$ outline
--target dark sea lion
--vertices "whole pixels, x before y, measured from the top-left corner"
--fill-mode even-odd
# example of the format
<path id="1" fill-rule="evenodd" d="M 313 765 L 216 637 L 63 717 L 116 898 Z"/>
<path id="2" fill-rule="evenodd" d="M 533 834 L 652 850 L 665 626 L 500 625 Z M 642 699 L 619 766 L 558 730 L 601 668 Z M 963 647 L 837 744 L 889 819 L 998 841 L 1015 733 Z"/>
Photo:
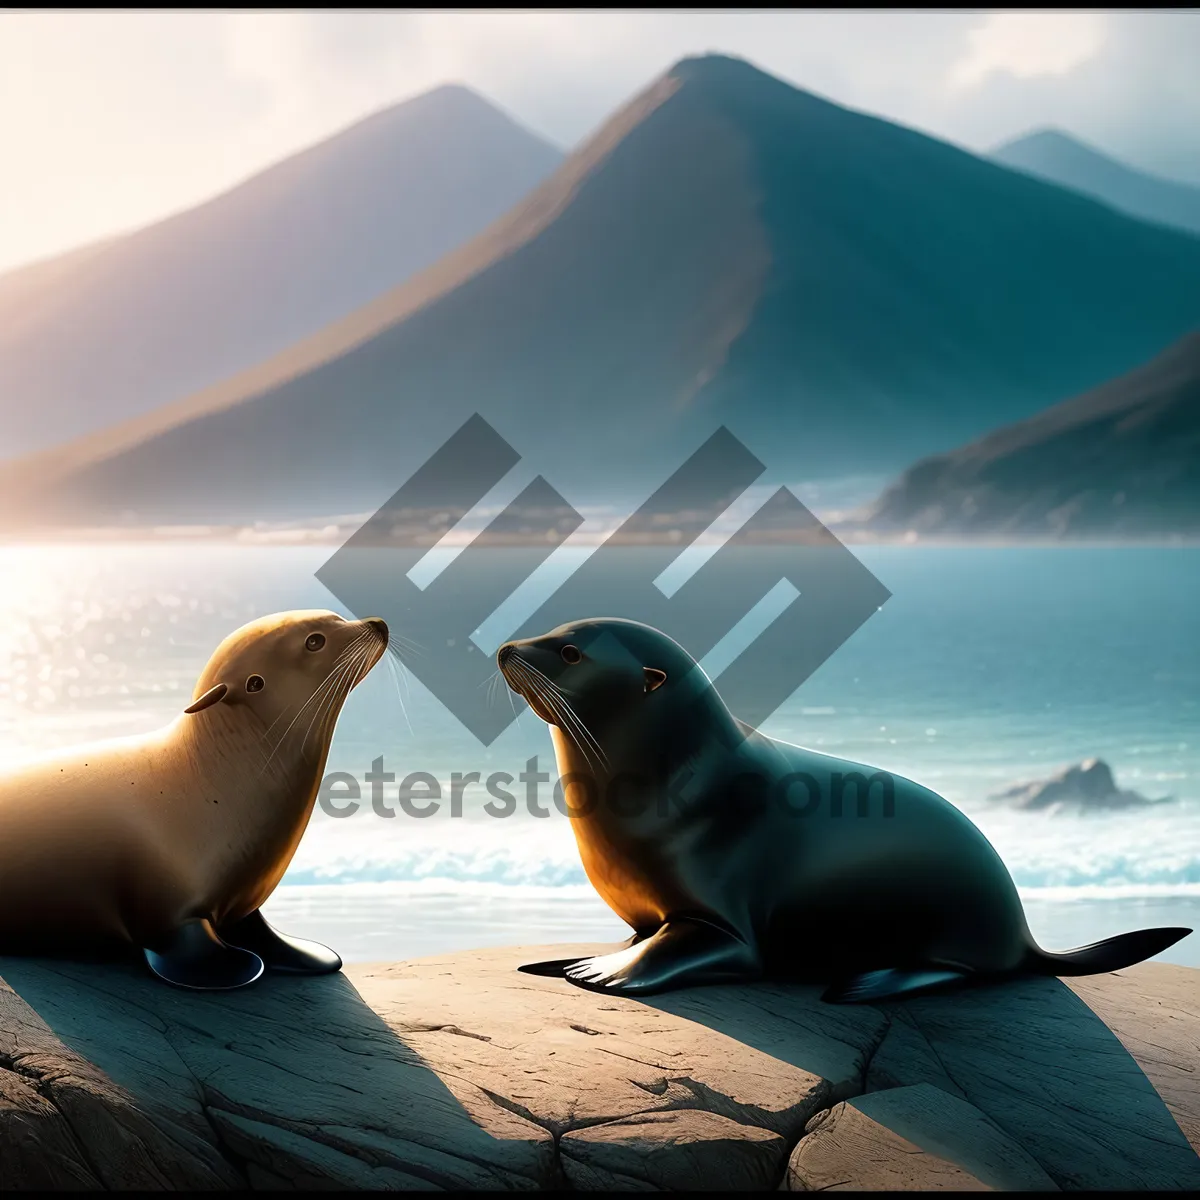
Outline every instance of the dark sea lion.
<path id="1" fill-rule="evenodd" d="M 769 738 L 732 717 L 707 676 L 683 648 L 654 628 L 621 619 L 570 622 L 546 635 L 501 646 L 497 660 L 508 683 L 550 727 L 567 808 L 588 879 L 635 934 L 614 954 L 524 966 L 531 973 L 561 975 L 586 988 L 638 995 L 693 984 L 771 977 L 826 983 L 825 999 L 838 1002 L 870 1001 L 962 982 L 1027 974 L 1082 975 L 1118 970 L 1158 953 L 1192 931 L 1180 927 L 1136 931 L 1062 954 L 1040 950 L 1029 932 L 1015 884 L 997 853 L 974 824 L 946 799 L 910 780 Z"/>
<path id="2" fill-rule="evenodd" d="M 348 694 L 379 660 L 388 645 L 387 627 L 381 620 L 349 621 L 328 611 L 299 611 L 266 617 L 237 630 L 217 648 L 196 685 L 194 700 L 172 724 L 150 735 L 118 739 L 48 755 L 0 773 L 0 954 L 95 954 L 125 946 L 140 947 L 152 971 L 170 983 L 198 989 L 224 989 L 252 983 L 266 967 L 295 974 L 338 971 L 341 959 L 324 946 L 287 937 L 272 930 L 258 910 L 279 883 L 299 844 L 315 803 L 336 719 Z"/>

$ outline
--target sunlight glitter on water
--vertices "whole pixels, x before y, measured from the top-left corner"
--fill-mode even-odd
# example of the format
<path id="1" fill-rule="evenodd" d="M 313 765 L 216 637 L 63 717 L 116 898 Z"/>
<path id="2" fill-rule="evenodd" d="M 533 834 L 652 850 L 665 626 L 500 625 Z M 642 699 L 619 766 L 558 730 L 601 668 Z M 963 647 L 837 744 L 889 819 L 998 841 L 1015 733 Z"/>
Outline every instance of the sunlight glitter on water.
<path id="1" fill-rule="evenodd" d="M 858 548 L 857 552 L 894 595 L 770 720 L 765 733 L 921 780 L 969 813 L 997 848 L 1031 902 L 1061 912 L 1068 900 L 1104 905 L 1119 926 L 1118 905 L 1153 896 L 1191 903 L 1200 877 L 1200 617 L 1190 599 L 1200 592 L 1200 553 L 1193 551 L 1045 551 Z M 314 576 L 330 548 L 196 544 L 0 547 L 0 765 L 57 747 L 152 730 L 176 718 L 214 647 L 239 624 L 284 608 L 342 608 Z M 336 822 L 318 811 L 280 893 L 294 886 L 352 887 L 368 881 L 509 888 L 586 886 L 570 827 L 558 816 L 489 821 L 478 812 L 486 793 L 469 791 L 463 820 L 379 820 L 370 814 Z M 398 776 L 421 769 L 447 782 L 453 772 L 520 771 L 532 755 L 554 770 L 546 729 L 528 711 L 488 748 L 476 742 L 412 675 L 379 669 L 351 695 L 337 728 L 329 768 L 362 777 L 379 755 Z M 1120 786 L 1177 799 L 1159 810 L 1079 817 L 1015 812 L 988 803 L 988 792 L 1098 753 L 1111 763 Z M 512 703 L 503 688 L 494 702 Z"/>

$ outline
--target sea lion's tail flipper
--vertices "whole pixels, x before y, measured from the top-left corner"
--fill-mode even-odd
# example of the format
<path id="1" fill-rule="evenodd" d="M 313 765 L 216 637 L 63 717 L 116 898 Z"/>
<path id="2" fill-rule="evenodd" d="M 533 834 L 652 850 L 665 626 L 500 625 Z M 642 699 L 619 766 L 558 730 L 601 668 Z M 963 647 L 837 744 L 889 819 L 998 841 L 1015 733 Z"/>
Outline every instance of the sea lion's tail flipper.
<path id="1" fill-rule="evenodd" d="M 888 968 L 864 972 L 831 984 L 822 995 L 822 1001 L 843 1004 L 866 1003 L 921 993 L 963 981 L 968 976 L 963 972 L 947 968 L 931 968 L 916 970 L 904 970 Z"/>
<path id="2" fill-rule="evenodd" d="M 1070 977 L 1097 974 L 1118 970 L 1146 960 L 1170 947 L 1192 932 L 1190 928 L 1164 927 L 1129 932 L 1072 950 L 1063 952 L 1048 952 L 1036 947 L 1031 949 L 1028 969 L 1041 974 Z"/>

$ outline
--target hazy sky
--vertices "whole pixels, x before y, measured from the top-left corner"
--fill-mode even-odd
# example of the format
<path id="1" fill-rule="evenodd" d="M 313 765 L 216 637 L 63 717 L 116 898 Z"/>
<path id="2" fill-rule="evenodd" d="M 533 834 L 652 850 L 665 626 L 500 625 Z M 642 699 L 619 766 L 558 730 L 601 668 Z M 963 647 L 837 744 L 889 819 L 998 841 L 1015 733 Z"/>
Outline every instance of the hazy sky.
<path id="1" fill-rule="evenodd" d="M 194 203 L 376 109 L 451 80 L 471 85 L 547 138 L 567 148 L 597 125 L 613 108 L 684 54 L 718 50 L 741 55 L 776 74 L 842 103 L 889 117 L 980 150 L 1036 126 L 1057 125 L 1145 168 L 1200 182 L 1200 10 L 1109 12 L 618 11 L 602 12 L 35 12 L 0 10 L 0 269 L 127 229 Z"/>

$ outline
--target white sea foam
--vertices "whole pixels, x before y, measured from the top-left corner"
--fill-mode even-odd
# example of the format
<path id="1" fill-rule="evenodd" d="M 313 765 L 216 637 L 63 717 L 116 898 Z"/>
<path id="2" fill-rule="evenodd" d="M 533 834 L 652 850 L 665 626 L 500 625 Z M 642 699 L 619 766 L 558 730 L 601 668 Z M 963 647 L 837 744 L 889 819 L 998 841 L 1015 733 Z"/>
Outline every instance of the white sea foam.
<path id="1" fill-rule="evenodd" d="M 1166 884 L 1138 883 L 1035 888 L 1019 888 L 1023 900 L 1057 903 L 1068 902 L 1171 898 L 1200 899 L 1200 883 Z"/>
<path id="2" fill-rule="evenodd" d="M 462 820 L 438 815 L 423 821 L 402 815 L 383 821 L 366 807 L 358 815 L 338 822 L 318 814 L 285 879 L 285 884 L 417 883 L 436 878 L 444 886 L 486 884 L 507 887 L 566 887 L 587 885 L 569 820 L 550 807 L 548 817 L 538 820 L 521 811 L 506 819 L 490 819 L 470 810 Z M 1192 807 L 1172 816 L 1114 814 L 1090 818 L 1003 813 L 977 806 L 970 813 L 999 851 L 1019 888 L 1046 897 L 1075 892 L 1081 899 L 1138 895 L 1196 895 L 1200 887 L 1200 812 Z"/>

